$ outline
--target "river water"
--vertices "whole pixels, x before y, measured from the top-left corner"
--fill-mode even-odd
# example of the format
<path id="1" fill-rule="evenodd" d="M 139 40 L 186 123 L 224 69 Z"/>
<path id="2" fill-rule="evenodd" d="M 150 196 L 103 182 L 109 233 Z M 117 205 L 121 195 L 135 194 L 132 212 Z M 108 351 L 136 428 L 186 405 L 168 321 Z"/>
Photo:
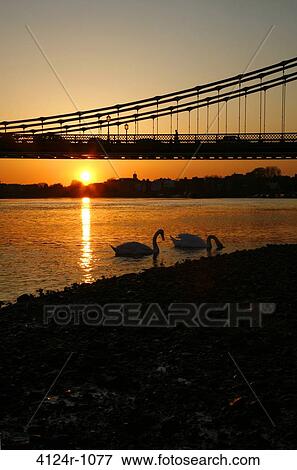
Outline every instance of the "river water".
<path id="1" fill-rule="evenodd" d="M 155 263 L 151 257 L 142 259 L 127 259 L 114 257 L 110 244 L 116 245 L 126 241 L 140 241 L 150 245 L 153 233 L 159 228 L 164 228 L 166 240 L 160 243 L 160 254 L 155 264 L 168 266 L 188 258 L 198 258 L 206 255 L 206 251 L 190 252 L 174 249 L 168 236 L 184 232 L 195 233 L 206 239 L 207 234 L 217 235 L 225 245 L 224 253 L 240 249 L 259 247 L 269 243 L 296 243 L 297 209 L 297 200 L 289 199 L 114 199 L 74 199 L 0 200 L 0 301 L 11 301 L 23 293 L 34 293 L 38 289 L 60 289 L 75 282 L 90 282 L 102 276 L 109 276 L 138 271 L 152 267 Z"/>

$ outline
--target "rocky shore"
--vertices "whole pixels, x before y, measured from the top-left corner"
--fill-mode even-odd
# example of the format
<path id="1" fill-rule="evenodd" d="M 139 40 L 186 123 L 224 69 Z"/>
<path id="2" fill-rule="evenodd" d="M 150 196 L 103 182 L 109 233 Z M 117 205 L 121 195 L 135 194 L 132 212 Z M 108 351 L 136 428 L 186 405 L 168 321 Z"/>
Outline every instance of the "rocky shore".
<path id="1" fill-rule="evenodd" d="M 297 245 L 276 245 L 253 250 L 218 255 L 163 268 L 155 268 L 139 273 L 99 280 L 92 284 L 75 285 L 60 292 L 42 292 L 37 296 L 24 295 L 14 304 L 0 310 L 1 345 L 0 429 L 3 448 L 10 449 L 127 449 L 200 449 L 295 449 L 297 444 L 296 430 L 297 408 L 297 316 Z M 44 317 L 44 305 L 105 305 L 111 303 L 140 304 L 143 316 L 151 303 L 158 304 L 165 313 L 172 303 L 200 304 L 211 303 L 220 309 L 213 317 L 220 322 L 215 327 L 190 327 L 180 324 L 173 328 L 164 327 L 103 326 L 94 322 L 56 321 L 55 317 Z M 226 310 L 234 309 L 237 302 L 245 311 L 249 303 L 253 303 L 251 318 L 263 313 L 263 327 L 249 327 L 249 321 L 236 328 L 220 327 Z"/>

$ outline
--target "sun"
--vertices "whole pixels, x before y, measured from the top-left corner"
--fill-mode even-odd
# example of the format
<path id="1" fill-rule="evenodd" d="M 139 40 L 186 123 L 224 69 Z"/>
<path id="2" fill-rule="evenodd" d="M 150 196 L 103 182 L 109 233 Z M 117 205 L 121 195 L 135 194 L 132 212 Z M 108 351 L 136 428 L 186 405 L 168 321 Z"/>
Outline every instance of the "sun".
<path id="1" fill-rule="evenodd" d="M 80 173 L 80 179 L 82 183 L 87 184 L 91 181 L 91 173 L 89 171 L 85 170 Z"/>

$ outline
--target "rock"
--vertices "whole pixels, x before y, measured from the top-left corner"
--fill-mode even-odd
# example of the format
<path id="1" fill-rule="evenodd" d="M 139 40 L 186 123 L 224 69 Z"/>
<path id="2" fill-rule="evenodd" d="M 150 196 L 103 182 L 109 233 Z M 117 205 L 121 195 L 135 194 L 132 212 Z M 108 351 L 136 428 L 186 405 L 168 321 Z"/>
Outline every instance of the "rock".
<path id="1" fill-rule="evenodd" d="M 29 302 L 34 299 L 34 296 L 33 295 L 23 294 L 17 298 L 17 302 L 22 303 Z"/>

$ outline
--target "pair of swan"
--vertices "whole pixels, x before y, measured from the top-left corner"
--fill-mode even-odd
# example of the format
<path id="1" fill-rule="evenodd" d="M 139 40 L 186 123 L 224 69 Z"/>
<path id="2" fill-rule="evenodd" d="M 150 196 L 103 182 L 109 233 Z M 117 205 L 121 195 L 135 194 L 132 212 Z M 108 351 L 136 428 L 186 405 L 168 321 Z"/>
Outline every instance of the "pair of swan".
<path id="1" fill-rule="evenodd" d="M 152 248 L 144 244 L 137 242 L 130 242 L 124 243 L 115 247 L 111 245 L 111 248 L 115 251 L 115 256 L 130 257 L 140 257 L 153 255 L 155 258 L 160 252 L 157 240 L 160 235 L 164 242 L 165 239 L 163 229 L 158 229 L 155 233 L 152 240 Z M 203 249 L 207 249 L 209 252 L 212 248 L 212 241 L 214 241 L 218 250 L 222 250 L 224 246 L 216 236 L 210 234 L 207 238 L 206 241 L 195 235 L 184 233 L 179 235 L 175 238 L 171 236 L 170 237 L 176 248 Z"/>

